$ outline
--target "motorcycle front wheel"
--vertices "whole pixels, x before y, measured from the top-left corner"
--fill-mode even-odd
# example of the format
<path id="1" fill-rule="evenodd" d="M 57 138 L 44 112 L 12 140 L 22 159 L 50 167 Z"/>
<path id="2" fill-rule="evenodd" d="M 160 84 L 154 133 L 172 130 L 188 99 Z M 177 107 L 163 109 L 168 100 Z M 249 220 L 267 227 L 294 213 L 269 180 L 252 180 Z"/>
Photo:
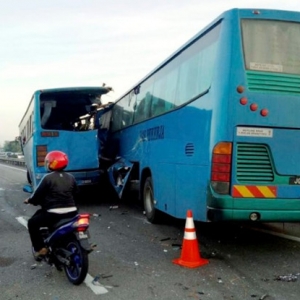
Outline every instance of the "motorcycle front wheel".
<path id="1" fill-rule="evenodd" d="M 75 285 L 78 285 L 82 283 L 86 277 L 88 270 L 88 265 L 89 265 L 87 252 L 83 249 L 78 241 L 74 239 L 67 242 L 66 246 L 66 250 L 67 250 L 72 253 L 69 258 L 69 265 L 65 265 L 64 268 L 67 277 L 69 281 Z"/>

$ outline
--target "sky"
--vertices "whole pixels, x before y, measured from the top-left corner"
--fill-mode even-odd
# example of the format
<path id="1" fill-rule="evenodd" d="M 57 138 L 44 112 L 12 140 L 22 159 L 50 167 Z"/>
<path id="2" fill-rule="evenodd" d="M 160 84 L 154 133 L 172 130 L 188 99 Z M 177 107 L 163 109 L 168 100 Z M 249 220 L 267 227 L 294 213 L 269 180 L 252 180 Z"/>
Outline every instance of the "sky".
<path id="1" fill-rule="evenodd" d="M 115 90 L 102 97 L 103 102 L 114 101 L 131 88 L 141 79 L 187 41 L 224 11 L 233 8 L 264 8 L 300 11 L 300 2 L 293 0 L 211 0 L 77 0 L 25 0 L 0 0 L 0 147 L 7 141 L 13 141 L 19 134 L 19 124 L 35 90 L 58 87 L 97 86 L 105 84 Z"/>

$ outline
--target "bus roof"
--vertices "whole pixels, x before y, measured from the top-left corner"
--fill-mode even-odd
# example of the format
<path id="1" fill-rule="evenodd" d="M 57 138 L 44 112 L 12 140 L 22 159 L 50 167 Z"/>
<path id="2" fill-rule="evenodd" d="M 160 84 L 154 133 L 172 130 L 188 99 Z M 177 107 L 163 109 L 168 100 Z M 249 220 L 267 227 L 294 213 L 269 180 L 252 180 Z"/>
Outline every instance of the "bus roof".
<path id="1" fill-rule="evenodd" d="M 77 91 L 93 91 L 98 92 L 102 94 L 105 94 L 109 92 L 112 88 L 104 86 L 94 87 L 96 86 L 85 86 L 81 87 L 64 87 L 54 88 L 40 89 L 35 91 L 35 93 L 41 92 L 39 93 L 46 92 L 60 92 Z"/>

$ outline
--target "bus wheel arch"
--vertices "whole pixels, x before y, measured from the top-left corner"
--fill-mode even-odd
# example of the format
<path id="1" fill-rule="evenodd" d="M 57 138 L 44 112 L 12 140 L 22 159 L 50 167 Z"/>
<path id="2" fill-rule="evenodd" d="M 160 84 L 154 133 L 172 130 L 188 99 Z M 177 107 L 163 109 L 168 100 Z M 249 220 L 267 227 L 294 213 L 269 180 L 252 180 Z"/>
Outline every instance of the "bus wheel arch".
<path id="1" fill-rule="evenodd" d="M 155 208 L 154 187 L 151 173 L 148 169 L 148 171 L 145 171 L 142 177 L 142 198 L 146 217 L 149 222 L 155 224 L 155 223 L 159 222 L 160 212 Z"/>

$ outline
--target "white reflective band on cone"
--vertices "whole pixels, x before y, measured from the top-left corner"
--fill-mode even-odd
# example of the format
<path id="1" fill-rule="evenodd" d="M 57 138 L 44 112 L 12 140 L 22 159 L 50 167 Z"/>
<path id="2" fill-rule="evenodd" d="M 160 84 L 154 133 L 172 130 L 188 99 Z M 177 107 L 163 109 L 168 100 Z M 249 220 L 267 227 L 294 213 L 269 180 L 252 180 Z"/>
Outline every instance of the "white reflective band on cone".
<path id="1" fill-rule="evenodd" d="M 194 226 L 193 218 L 189 217 L 187 217 L 186 220 L 185 228 L 191 229 L 195 227 Z"/>
<path id="2" fill-rule="evenodd" d="M 184 239 L 188 240 L 192 240 L 196 239 L 196 234 L 195 230 L 194 232 L 189 232 L 185 231 L 184 235 Z"/>

